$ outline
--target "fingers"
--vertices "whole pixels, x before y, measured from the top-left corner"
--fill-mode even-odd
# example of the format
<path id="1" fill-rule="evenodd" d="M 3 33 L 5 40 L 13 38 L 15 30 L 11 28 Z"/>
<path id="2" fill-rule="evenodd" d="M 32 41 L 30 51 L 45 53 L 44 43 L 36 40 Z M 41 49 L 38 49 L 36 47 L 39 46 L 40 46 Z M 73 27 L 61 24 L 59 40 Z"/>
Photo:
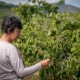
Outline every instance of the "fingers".
<path id="1" fill-rule="evenodd" d="M 52 58 L 50 55 L 49 59 L 51 60 Z"/>
<path id="2" fill-rule="evenodd" d="M 49 65 L 50 60 L 51 59 L 46 59 L 46 60 Z"/>
<path id="3" fill-rule="evenodd" d="M 48 65 L 50 61 L 50 59 L 46 59 L 41 61 L 42 68 L 46 68 Z"/>

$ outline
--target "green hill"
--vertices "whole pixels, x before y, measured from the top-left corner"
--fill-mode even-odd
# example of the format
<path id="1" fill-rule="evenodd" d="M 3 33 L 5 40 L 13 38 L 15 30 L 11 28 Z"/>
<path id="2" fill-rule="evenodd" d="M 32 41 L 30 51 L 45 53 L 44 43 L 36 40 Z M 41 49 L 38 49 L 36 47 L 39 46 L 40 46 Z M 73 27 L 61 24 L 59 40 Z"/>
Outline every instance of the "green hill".
<path id="1" fill-rule="evenodd" d="M 1 23 L 3 18 L 9 15 L 13 15 L 16 14 L 12 11 L 12 7 L 13 8 L 17 7 L 17 5 L 10 4 L 0 1 L 0 25 Z"/>

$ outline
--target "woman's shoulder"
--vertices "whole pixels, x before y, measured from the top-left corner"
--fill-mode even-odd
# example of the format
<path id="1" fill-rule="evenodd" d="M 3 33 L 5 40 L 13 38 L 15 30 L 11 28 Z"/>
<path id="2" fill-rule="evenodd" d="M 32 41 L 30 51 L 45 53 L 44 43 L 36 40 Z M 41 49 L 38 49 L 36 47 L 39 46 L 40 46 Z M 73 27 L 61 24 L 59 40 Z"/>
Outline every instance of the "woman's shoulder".
<path id="1" fill-rule="evenodd" d="M 15 46 L 11 43 L 4 41 L 0 41 L 0 46 L 8 48 L 15 48 Z"/>

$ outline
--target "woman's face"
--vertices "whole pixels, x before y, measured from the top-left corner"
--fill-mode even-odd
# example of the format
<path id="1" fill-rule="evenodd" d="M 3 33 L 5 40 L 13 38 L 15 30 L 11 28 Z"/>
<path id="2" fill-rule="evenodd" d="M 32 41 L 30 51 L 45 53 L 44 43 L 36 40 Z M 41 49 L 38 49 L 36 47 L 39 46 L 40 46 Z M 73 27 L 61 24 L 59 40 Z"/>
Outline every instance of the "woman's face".
<path id="1" fill-rule="evenodd" d="M 10 33 L 10 37 L 12 41 L 16 40 L 18 37 L 22 35 L 21 30 L 20 30 L 17 28 L 16 27 L 12 33 Z"/>

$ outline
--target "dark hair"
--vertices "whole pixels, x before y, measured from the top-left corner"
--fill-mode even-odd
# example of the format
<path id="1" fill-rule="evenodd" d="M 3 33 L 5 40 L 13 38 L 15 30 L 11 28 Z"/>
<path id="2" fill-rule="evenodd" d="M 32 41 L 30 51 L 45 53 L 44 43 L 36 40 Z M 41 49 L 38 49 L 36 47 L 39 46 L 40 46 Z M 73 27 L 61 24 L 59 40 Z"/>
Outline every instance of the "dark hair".
<path id="1" fill-rule="evenodd" d="M 21 30 L 22 28 L 22 23 L 20 19 L 14 16 L 9 16 L 11 17 L 7 17 L 3 20 L 1 28 L 3 34 L 4 33 L 13 32 L 15 28 L 17 28 Z"/>

